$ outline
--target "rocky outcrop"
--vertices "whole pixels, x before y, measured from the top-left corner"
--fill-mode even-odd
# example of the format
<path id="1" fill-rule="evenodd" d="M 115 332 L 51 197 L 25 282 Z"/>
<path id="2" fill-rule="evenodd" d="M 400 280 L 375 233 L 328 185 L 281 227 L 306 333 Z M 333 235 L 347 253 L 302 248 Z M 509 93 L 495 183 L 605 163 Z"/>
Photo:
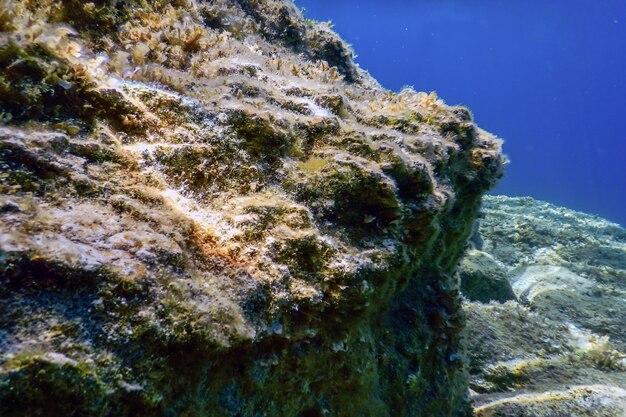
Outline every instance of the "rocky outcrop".
<path id="1" fill-rule="evenodd" d="M 460 342 L 462 319 L 455 272 L 483 194 L 503 172 L 499 141 L 474 125 L 467 109 L 447 106 L 433 94 L 386 91 L 355 65 L 349 48 L 325 25 L 305 20 L 289 1 L 66 1 L 3 1 L 0 10 L 0 301 L 0 415 L 5 416 L 398 416 L 461 416 L 469 412 Z"/>
<path id="2" fill-rule="evenodd" d="M 486 197 L 478 231 L 483 249 L 505 268 L 507 278 L 518 300 L 495 303 L 467 302 L 464 307 L 467 314 L 466 340 L 470 365 L 471 383 L 477 416 L 587 416 L 620 417 L 626 414 L 626 351 L 624 327 L 626 319 L 626 230 L 617 225 L 593 216 L 558 207 L 528 198 L 497 197 Z M 494 275 L 490 266 L 479 270 L 485 275 Z M 470 260 L 475 256 L 472 251 L 467 254 Z"/>

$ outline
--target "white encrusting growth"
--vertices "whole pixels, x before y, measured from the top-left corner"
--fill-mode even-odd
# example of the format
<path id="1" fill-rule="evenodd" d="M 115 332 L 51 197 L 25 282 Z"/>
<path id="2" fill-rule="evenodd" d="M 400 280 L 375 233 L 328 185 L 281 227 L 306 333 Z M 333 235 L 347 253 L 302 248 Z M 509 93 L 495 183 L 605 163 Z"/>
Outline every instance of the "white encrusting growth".
<path id="1" fill-rule="evenodd" d="M 578 328 L 578 327 L 571 323 L 567 323 L 568 328 L 571 338 L 571 342 L 573 345 L 573 347 L 584 350 L 588 350 L 597 347 L 598 343 L 596 337 L 592 333 L 586 330 L 582 330 Z M 609 340 L 606 338 L 601 338 L 601 341 L 607 342 Z M 593 341 L 596 340 L 596 342 Z"/>
<path id="2" fill-rule="evenodd" d="M 143 154 L 147 152 L 151 157 L 156 150 L 160 148 L 179 149 L 186 145 L 179 144 L 163 143 L 152 143 L 140 142 L 130 145 L 124 145 L 123 148 L 131 152 Z"/>
<path id="3" fill-rule="evenodd" d="M 323 108 L 316 103 L 311 99 L 307 97 L 303 97 L 301 100 L 308 106 L 313 116 L 320 117 L 329 118 L 327 117 L 332 117 L 332 114 L 327 110 Z"/>
<path id="4" fill-rule="evenodd" d="M 173 208 L 193 221 L 204 230 L 216 230 L 219 223 L 225 224 L 222 214 L 217 211 L 211 210 L 192 198 L 188 197 L 190 193 L 182 186 L 178 188 L 174 188 L 167 186 L 167 182 L 165 177 L 160 170 L 158 163 L 149 163 L 145 157 L 153 157 L 156 150 L 165 148 L 172 149 L 177 149 L 186 146 L 181 144 L 161 143 L 149 143 L 142 142 L 130 145 L 125 145 L 123 148 L 131 152 L 141 154 L 140 160 L 144 167 L 142 172 L 146 174 L 150 174 L 160 180 L 167 187 L 160 193 L 169 203 Z M 221 228 L 222 236 L 227 233 L 229 228 Z"/>
<path id="5" fill-rule="evenodd" d="M 168 188 L 161 193 L 171 204 L 176 209 L 205 229 L 216 226 L 223 218 L 221 213 L 207 209 L 206 207 L 201 207 L 197 201 L 187 197 L 183 194 L 184 190 Z"/>

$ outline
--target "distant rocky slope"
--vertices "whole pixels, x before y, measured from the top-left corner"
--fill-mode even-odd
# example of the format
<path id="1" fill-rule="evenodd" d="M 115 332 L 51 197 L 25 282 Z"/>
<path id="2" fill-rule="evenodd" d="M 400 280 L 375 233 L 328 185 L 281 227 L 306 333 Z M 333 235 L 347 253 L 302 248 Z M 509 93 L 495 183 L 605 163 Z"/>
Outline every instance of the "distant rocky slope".
<path id="1" fill-rule="evenodd" d="M 558 207 L 528 198 L 489 197 L 484 197 L 484 205 L 477 232 L 472 239 L 474 249 L 469 251 L 461 264 L 460 273 L 465 295 L 475 301 L 464 304 L 468 324 L 464 332 L 468 348 L 469 364 L 477 416 L 484 417 L 592 417 L 622 417 L 626 415 L 626 230 L 618 225 L 593 216 Z"/>
<path id="2" fill-rule="evenodd" d="M 483 195 L 503 173 L 499 141 L 474 125 L 466 108 L 445 106 L 434 94 L 386 91 L 353 63 L 351 50 L 327 25 L 309 21 L 288 1 L 218 0 L 141 0 L 55 1 L 1 0 L 0 9 L 0 416 L 15 416 L 352 416 L 462 416 L 470 413 L 460 340 L 462 317 L 455 273 Z"/>

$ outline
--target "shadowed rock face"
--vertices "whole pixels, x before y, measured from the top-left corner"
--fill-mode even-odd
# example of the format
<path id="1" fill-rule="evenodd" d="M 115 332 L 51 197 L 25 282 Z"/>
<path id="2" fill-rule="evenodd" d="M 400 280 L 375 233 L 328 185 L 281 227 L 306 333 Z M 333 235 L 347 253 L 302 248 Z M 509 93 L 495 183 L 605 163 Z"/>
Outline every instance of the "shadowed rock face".
<path id="1" fill-rule="evenodd" d="M 503 172 L 499 141 L 473 124 L 468 110 L 447 106 L 435 96 L 408 90 L 395 94 L 384 90 L 352 62 L 350 49 L 327 27 L 305 20 L 288 1 L 100 1 L 89 3 L 66 0 L 58 2 L 3 2 L 0 11 L 0 275 L 0 416 L 99 416 L 464 416 L 468 411 L 465 376 L 458 343 L 462 321 L 454 273 L 477 212 L 480 197 Z"/>
<path id="2" fill-rule="evenodd" d="M 487 253 L 476 250 L 469 250 L 464 256 L 459 266 L 459 276 L 461 284 L 460 289 L 463 295 L 471 301 L 479 301 L 485 303 L 492 301 L 504 302 L 517 299 L 512 287 L 507 277 L 507 269 L 495 259 Z"/>

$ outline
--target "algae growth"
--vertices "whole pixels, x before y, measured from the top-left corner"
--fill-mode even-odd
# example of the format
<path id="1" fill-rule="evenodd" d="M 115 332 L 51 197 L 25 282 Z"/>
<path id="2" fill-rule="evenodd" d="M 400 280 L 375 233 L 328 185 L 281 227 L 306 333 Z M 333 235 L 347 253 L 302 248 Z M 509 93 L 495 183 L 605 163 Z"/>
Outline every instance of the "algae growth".
<path id="1" fill-rule="evenodd" d="M 290 1 L 51 1 L 1 2 L 0 25 L 0 103 L 3 123 L 0 130 L 0 409 L 2 416 L 49 415 L 129 416 L 133 415 L 242 416 L 461 416 L 470 413 L 460 335 L 463 321 L 455 269 L 465 247 L 483 193 L 503 174 L 500 140 L 474 126 L 467 109 L 447 106 L 436 96 L 407 89 L 397 94 L 384 90 L 352 61 L 352 51 L 327 25 L 307 22 Z"/>

